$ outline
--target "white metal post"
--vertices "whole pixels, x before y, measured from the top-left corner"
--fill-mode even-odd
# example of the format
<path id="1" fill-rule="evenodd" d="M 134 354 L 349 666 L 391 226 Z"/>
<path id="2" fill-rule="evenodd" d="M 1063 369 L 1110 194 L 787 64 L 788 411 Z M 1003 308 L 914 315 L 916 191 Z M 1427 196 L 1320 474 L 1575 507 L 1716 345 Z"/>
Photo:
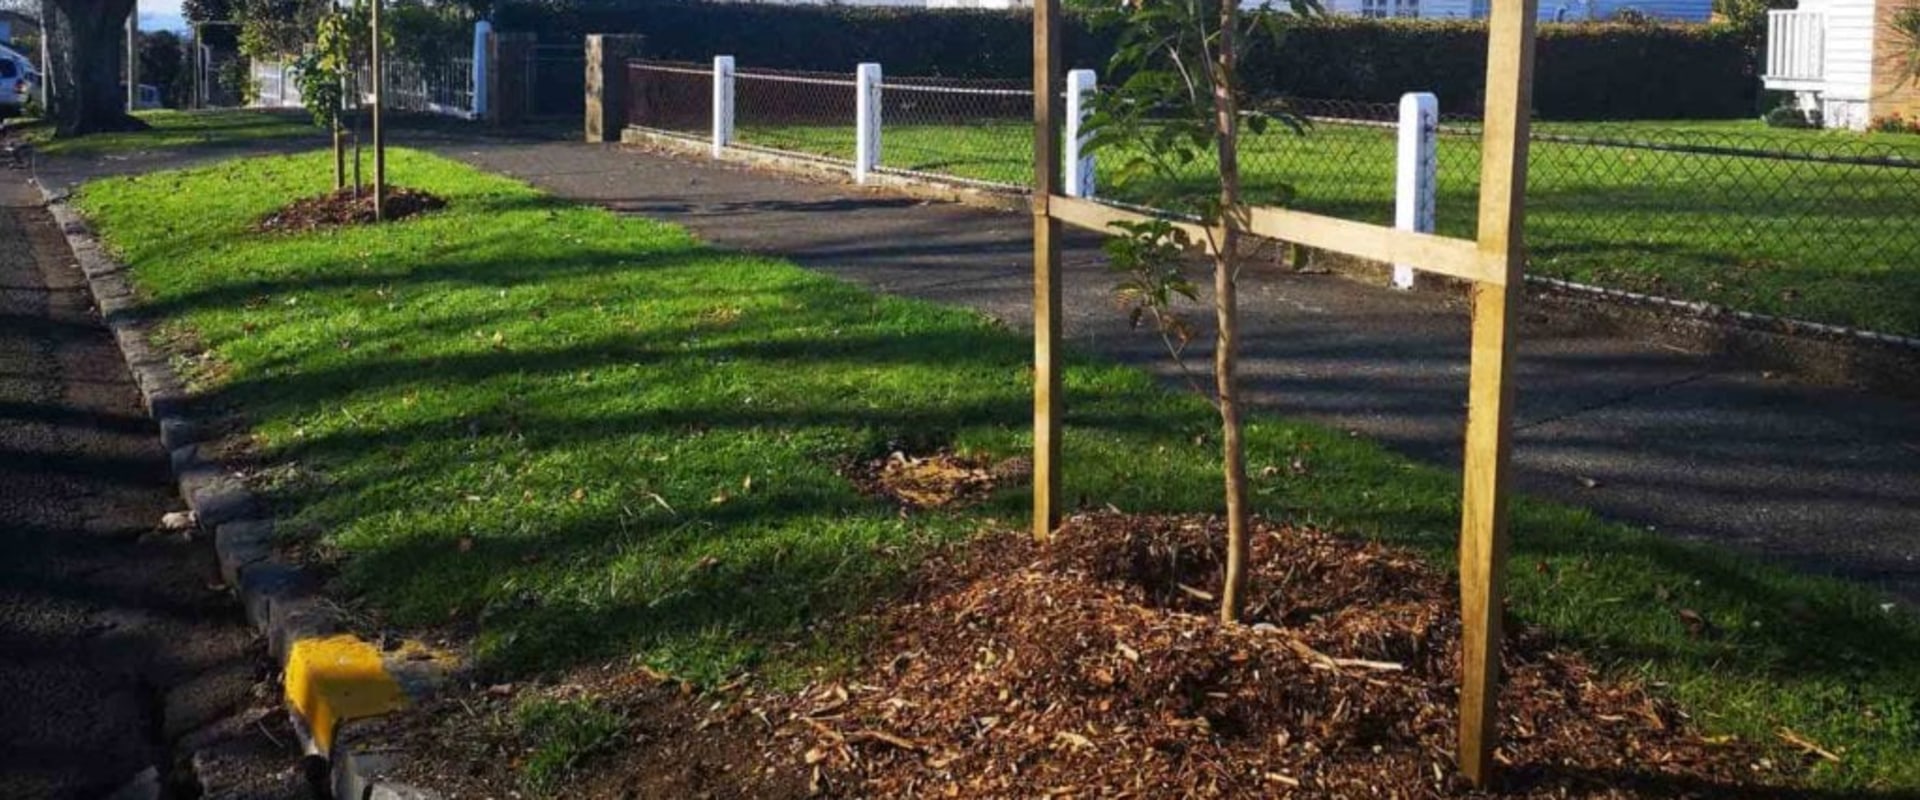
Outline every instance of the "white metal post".
<path id="1" fill-rule="evenodd" d="M 1085 124 L 1092 114 L 1091 101 L 1097 85 L 1096 72 L 1086 69 L 1068 71 L 1065 112 L 1067 129 L 1064 138 L 1063 189 L 1067 196 L 1079 198 L 1092 198 L 1095 190 L 1095 160 L 1086 148 L 1088 137 L 1085 131 Z"/>
<path id="2" fill-rule="evenodd" d="M 490 49 L 489 45 L 492 29 L 490 22 L 482 20 L 475 23 L 470 75 L 472 103 L 471 113 L 472 119 L 485 119 L 489 108 L 490 100 L 488 89 L 491 66 L 489 62 Z"/>
<path id="3" fill-rule="evenodd" d="M 715 56 L 713 63 L 711 155 L 718 159 L 734 139 L 735 121 L 735 59 L 731 56 Z"/>
<path id="4" fill-rule="evenodd" d="M 1398 229 L 1429 233 L 1436 229 L 1438 101 L 1433 93 L 1407 93 L 1401 99 L 1399 109 L 1395 223 Z M 1415 271 L 1410 265 L 1394 264 L 1392 286 L 1410 290 L 1415 284 Z"/>
<path id="5" fill-rule="evenodd" d="M 881 164 L 881 92 L 882 76 L 881 65 L 877 63 L 863 63 L 858 66 L 856 81 L 856 146 L 854 176 L 857 182 L 866 183 L 871 172 Z"/>

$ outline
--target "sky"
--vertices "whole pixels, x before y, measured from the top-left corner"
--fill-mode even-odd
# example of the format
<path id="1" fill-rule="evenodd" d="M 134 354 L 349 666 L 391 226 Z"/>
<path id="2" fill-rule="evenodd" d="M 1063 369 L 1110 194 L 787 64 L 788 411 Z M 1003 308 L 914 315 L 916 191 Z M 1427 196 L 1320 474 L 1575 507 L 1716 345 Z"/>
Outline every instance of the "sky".
<path id="1" fill-rule="evenodd" d="M 138 0 L 141 27 L 148 29 L 181 29 L 185 27 L 181 12 L 181 0 Z"/>

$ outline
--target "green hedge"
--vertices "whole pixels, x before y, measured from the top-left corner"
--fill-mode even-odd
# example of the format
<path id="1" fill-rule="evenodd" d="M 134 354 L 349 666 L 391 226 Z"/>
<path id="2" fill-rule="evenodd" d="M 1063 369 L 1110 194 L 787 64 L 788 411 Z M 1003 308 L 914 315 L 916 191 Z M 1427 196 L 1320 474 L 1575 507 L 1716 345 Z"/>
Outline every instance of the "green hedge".
<path id="1" fill-rule="evenodd" d="M 716 54 L 733 54 L 744 67 L 847 71 L 860 61 L 877 61 L 894 75 L 969 77 L 1022 77 L 1030 74 L 1030 19 L 1025 12 L 961 10 L 943 11 L 863 6 L 657 1 L 603 7 L 575 3 L 558 10 L 548 3 L 507 4 L 496 17 L 500 30 L 536 31 L 549 38 L 573 38 L 589 32 L 646 34 L 652 57 L 704 61 Z M 1534 106 L 1543 118 L 1561 119 L 1731 118 L 1755 114 L 1759 88 L 1750 33 L 1723 25 L 1585 24 L 1541 26 Z M 1296 22 L 1280 45 L 1264 44 L 1244 60 L 1251 85 L 1263 92 L 1313 98 L 1392 101 L 1405 91 L 1434 91 L 1447 111 L 1476 111 L 1484 86 L 1486 28 L 1475 21 L 1372 20 L 1340 17 Z M 1063 37 L 1070 67 L 1104 67 L 1112 38 L 1071 21 Z"/>

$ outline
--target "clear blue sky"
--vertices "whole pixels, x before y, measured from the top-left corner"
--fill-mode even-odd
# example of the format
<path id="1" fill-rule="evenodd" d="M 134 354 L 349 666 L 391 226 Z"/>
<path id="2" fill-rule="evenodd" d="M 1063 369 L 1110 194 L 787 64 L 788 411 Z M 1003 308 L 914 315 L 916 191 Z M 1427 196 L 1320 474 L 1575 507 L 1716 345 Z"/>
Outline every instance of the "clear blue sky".
<path id="1" fill-rule="evenodd" d="M 138 0 L 138 7 L 144 24 L 150 27 L 177 27 L 181 22 L 181 0 Z"/>

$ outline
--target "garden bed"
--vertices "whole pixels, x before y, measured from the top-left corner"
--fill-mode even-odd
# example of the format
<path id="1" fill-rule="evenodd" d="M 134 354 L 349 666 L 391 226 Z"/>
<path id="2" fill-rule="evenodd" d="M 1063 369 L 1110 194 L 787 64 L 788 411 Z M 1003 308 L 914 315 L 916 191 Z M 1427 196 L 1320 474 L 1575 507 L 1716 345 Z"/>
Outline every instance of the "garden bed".
<path id="1" fill-rule="evenodd" d="M 301 199 L 275 211 L 260 220 L 256 229 L 271 233 L 296 233 L 388 221 L 395 221 L 444 208 L 447 201 L 428 192 L 402 187 L 387 187 L 384 208 L 376 209 L 372 188 L 340 188 L 329 193 Z"/>
<path id="2" fill-rule="evenodd" d="M 1365 796 L 1390 786 L 1396 797 L 1446 797 L 1467 793 L 1450 760 L 1456 729 L 1459 631 L 1455 584 L 1411 553 L 1264 521 L 1255 525 L 1248 624 L 1224 628 L 1215 621 L 1209 592 L 1220 572 L 1222 527 L 1208 517 L 1101 514 L 1073 518 L 1048 549 L 1019 534 L 1001 534 L 923 566 L 911 594 L 860 622 L 876 631 L 857 670 L 792 691 L 725 690 L 695 700 L 643 672 L 617 667 L 511 700 L 512 689 L 483 693 L 480 703 L 542 710 L 494 713 L 507 723 L 470 728 L 469 697 L 405 717 L 398 740 L 423 757 L 413 779 L 476 796 L 525 786 L 528 760 L 557 739 L 537 724 L 555 702 L 602 722 L 600 742 L 546 781 L 568 786 L 567 796 L 1118 797 Z M 1501 795 L 1531 797 L 1751 796 L 1787 782 L 1802 764 L 1773 762 L 1754 745 L 1702 737 L 1679 710 L 1633 683 L 1607 678 L 1580 657 L 1523 628 L 1506 647 Z"/>

